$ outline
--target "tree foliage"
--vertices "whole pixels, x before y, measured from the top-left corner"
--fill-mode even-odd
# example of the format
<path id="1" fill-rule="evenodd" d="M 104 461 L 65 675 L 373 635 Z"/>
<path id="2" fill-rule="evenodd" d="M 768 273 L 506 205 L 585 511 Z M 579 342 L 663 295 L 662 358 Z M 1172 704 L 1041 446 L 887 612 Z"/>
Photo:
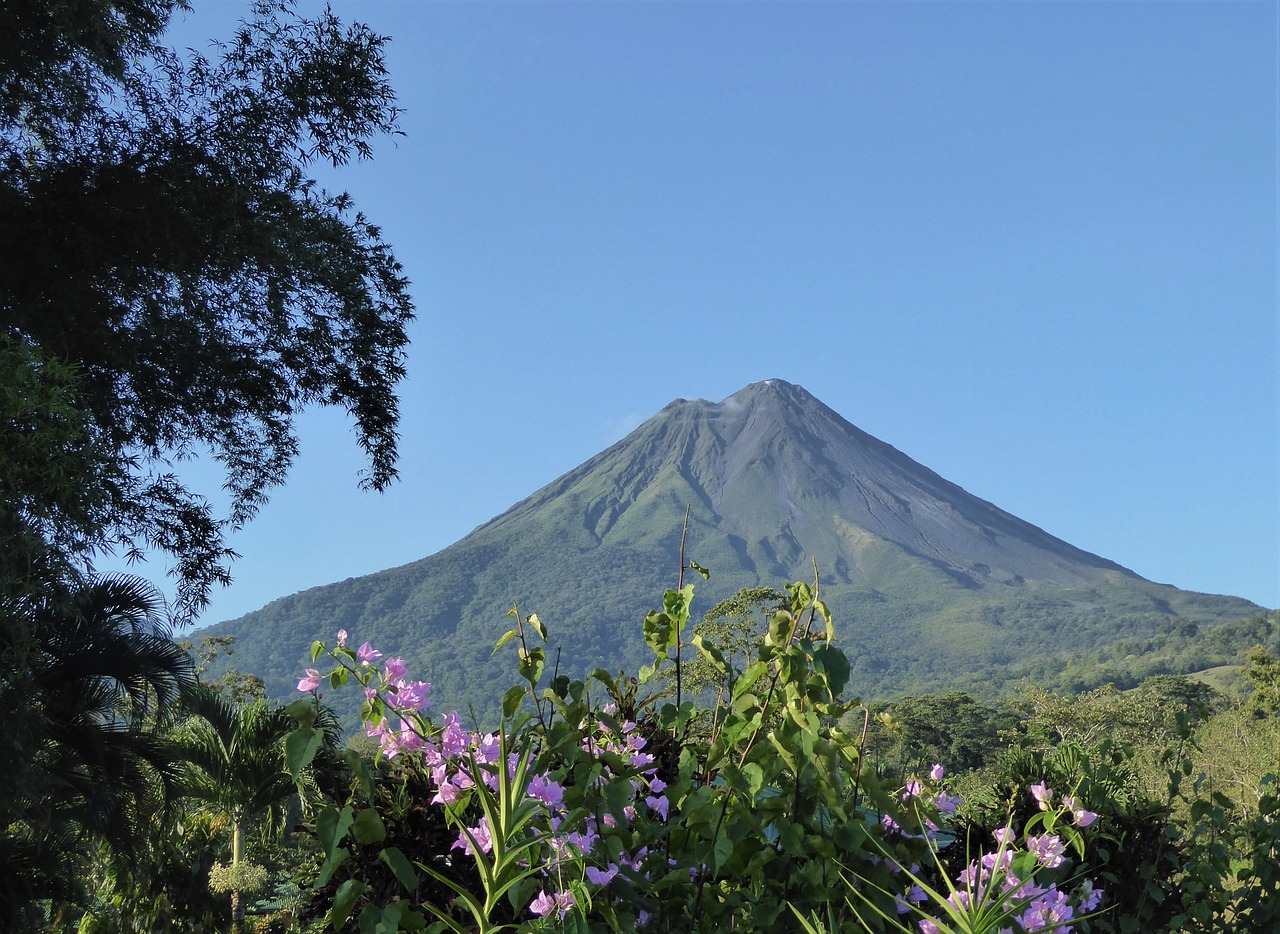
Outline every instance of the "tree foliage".
<path id="1" fill-rule="evenodd" d="M 127 577 L 96 582 L 69 597 L 29 605 L 24 632 L 31 634 L 18 669 L 0 680 L 0 708 L 6 711 L 2 733 L 10 780 L 0 808 L 0 875 L 13 883 L 0 887 L 0 920 L 16 928 L 33 899 L 77 896 L 76 873 L 88 850 L 100 843 L 129 858 L 145 850 L 149 823 L 174 799 L 180 771 L 173 748 L 165 741 L 164 732 L 193 676 L 191 661 L 171 640 L 160 594 L 144 582 Z"/>
<path id="2" fill-rule="evenodd" d="M 413 315 L 405 278 L 387 243 L 345 194 L 327 192 L 307 175 L 310 165 L 369 157 L 371 136 L 396 132 L 397 108 L 386 74 L 382 38 L 361 25 L 346 26 L 330 13 L 305 21 L 286 3 L 259 1 L 234 38 L 207 56 L 169 51 L 156 39 L 178 1 L 64 2 L 6 4 L 0 19 L 6 48 L 0 82 L 0 352 L 27 357 L 5 365 L 69 399 L 78 413 L 65 426 L 96 455 L 76 473 L 87 505 L 77 511 L 56 500 L 65 487 L 16 500 L 5 491 L 9 510 L 40 534 L 42 517 L 59 510 L 79 520 L 73 531 L 130 553 L 154 547 L 170 554 L 179 582 L 179 611 L 188 618 L 205 603 L 211 585 L 229 578 L 225 531 L 249 520 L 286 473 L 298 449 L 292 419 L 307 404 L 341 406 L 351 413 L 370 467 L 362 483 L 380 490 L 395 477 L 397 406 L 393 388 L 404 373 L 405 326 Z M 220 462 L 231 505 L 224 516 L 175 474 L 175 462 L 204 454 Z M 55 543 L 82 558 L 75 537 Z M 7 486 L 17 470 L 6 463 L 0 474 Z"/>

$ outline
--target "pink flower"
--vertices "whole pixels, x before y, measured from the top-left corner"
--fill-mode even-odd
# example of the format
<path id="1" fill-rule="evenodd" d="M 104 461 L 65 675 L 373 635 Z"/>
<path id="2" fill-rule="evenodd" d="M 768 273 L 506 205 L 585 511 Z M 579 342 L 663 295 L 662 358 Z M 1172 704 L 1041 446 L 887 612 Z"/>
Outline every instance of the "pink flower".
<path id="1" fill-rule="evenodd" d="M 950 815 L 954 813 L 958 805 L 962 803 L 962 798 L 949 796 L 944 792 L 940 792 L 934 799 L 934 804 L 941 813 Z"/>
<path id="2" fill-rule="evenodd" d="M 1030 790 L 1033 796 L 1038 803 L 1041 810 L 1047 810 L 1051 805 L 1054 793 L 1043 781 L 1032 785 Z"/>
<path id="3" fill-rule="evenodd" d="M 647 796 L 645 799 L 646 804 L 661 817 L 664 822 L 668 819 L 669 801 L 664 794 L 659 796 Z"/>
<path id="4" fill-rule="evenodd" d="M 549 914 L 555 909 L 556 905 L 555 898 L 542 889 L 534 900 L 529 904 L 529 910 L 537 916 L 544 917 Z"/>
<path id="5" fill-rule="evenodd" d="M 466 832 L 460 832 L 458 838 L 449 849 L 464 849 L 468 855 L 476 856 L 475 846 L 479 846 L 480 850 L 485 853 L 492 852 L 492 841 L 486 818 L 482 817 L 475 827 L 466 828 Z M 475 841 L 474 846 L 471 839 Z"/>
<path id="6" fill-rule="evenodd" d="M 558 917 L 562 919 L 575 906 L 575 901 L 571 892 L 567 890 L 561 891 L 552 896 L 543 889 L 529 906 L 531 912 L 539 916 L 547 917 L 553 910 L 558 913 Z"/>
<path id="7" fill-rule="evenodd" d="M 446 781 L 439 784 L 437 792 L 431 799 L 431 803 L 446 805 L 455 803 L 460 796 L 460 791 L 457 786 Z"/>
<path id="8" fill-rule="evenodd" d="M 344 628 L 337 631 L 337 643 L 338 647 L 345 647 L 348 639 L 348 633 Z"/>
<path id="9" fill-rule="evenodd" d="M 1097 819 L 1098 815 L 1085 809 L 1074 796 L 1066 796 L 1063 800 L 1064 806 L 1072 813 L 1073 819 L 1077 825 L 1082 828 L 1089 826 Z"/>
<path id="10" fill-rule="evenodd" d="M 361 645 L 357 651 L 357 659 L 361 665 L 371 665 L 375 659 L 382 657 L 382 653 L 372 648 L 371 644 L 366 642 Z"/>
<path id="11" fill-rule="evenodd" d="M 1040 864 L 1051 869 L 1060 866 L 1064 861 L 1065 844 L 1057 836 L 1050 834 L 1046 834 L 1038 836 L 1028 836 L 1026 843 L 1027 851 L 1033 853 Z"/>
<path id="12" fill-rule="evenodd" d="M 298 681 L 297 690 L 303 692 L 310 692 L 318 689 L 323 678 L 318 671 L 314 669 L 306 669 L 306 677 Z"/>
<path id="13" fill-rule="evenodd" d="M 529 783 L 527 792 L 528 796 L 541 802 L 548 807 L 556 807 L 563 802 L 564 787 L 544 775 L 534 775 Z"/>
<path id="14" fill-rule="evenodd" d="M 598 869 L 597 867 L 591 866 L 586 867 L 585 872 L 586 878 L 593 884 L 601 886 L 607 885 L 617 874 L 620 868 L 614 863 L 609 863 L 605 870 Z"/>
<path id="15" fill-rule="evenodd" d="M 395 707 L 401 710 L 410 710 L 419 711 L 431 706 L 427 696 L 431 688 L 431 683 L 422 681 L 409 681 L 401 679 L 394 685 L 395 695 Z"/>

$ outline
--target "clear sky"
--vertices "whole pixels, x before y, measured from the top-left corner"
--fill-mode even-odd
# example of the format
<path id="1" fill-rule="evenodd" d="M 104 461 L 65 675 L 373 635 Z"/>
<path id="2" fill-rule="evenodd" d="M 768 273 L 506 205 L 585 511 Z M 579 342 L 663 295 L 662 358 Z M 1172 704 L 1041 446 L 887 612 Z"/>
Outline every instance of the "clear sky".
<path id="1" fill-rule="evenodd" d="M 407 136 L 378 142 L 374 162 L 317 174 L 328 188 L 347 190 L 390 240 L 411 279 L 418 311 L 403 398 L 401 482 L 384 496 L 356 491 L 360 456 L 343 413 L 323 411 L 302 419 L 303 453 L 288 484 L 233 545 L 241 554 L 234 586 L 217 594 L 204 622 L 233 618 L 300 589 L 407 563 L 437 551 L 600 450 L 676 397 L 720 400 L 759 378 L 779 377 L 802 385 L 849 420 L 966 489 L 1059 537 L 1162 583 L 1280 606 L 1280 349 L 1278 345 L 1277 4 L 1273 2 L 428 3 L 335 2 L 335 11 L 392 37 L 388 58 Z M 197 0 L 170 33 L 175 46 L 202 48 L 247 12 L 247 2 Z"/>

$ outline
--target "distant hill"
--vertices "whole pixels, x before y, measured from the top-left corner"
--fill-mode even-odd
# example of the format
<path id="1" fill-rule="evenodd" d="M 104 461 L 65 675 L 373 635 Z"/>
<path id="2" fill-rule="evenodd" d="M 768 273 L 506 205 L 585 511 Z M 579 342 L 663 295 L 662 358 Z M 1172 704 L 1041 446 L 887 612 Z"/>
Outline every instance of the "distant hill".
<path id="1" fill-rule="evenodd" d="M 1058 668 L 1073 654 L 1184 627 L 1210 627 L 1258 613 L 1261 608 L 1242 598 L 1197 594 L 1150 582 L 1112 561 L 1081 550 L 975 496 L 854 426 L 800 387 L 777 379 L 754 383 L 720 402 L 676 400 L 617 443 L 431 557 L 393 569 L 308 590 L 207 630 L 237 636 L 236 667 L 263 675 L 273 695 L 291 692 L 313 639 L 331 640 L 339 627 L 407 660 L 412 671 L 433 683 L 437 705 L 490 712 L 515 673 L 509 652 L 489 657 L 513 604 L 539 615 L 562 650 L 561 672 L 576 675 L 598 666 L 633 670 L 649 658 L 639 623 L 675 582 L 682 522 L 691 506 L 686 556 L 712 571 L 711 581 L 698 583 L 695 617 L 740 588 L 812 579 L 816 560 L 823 596 L 835 615 L 839 640 L 854 663 L 851 690 L 868 699 L 903 692 L 964 688 L 988 694 L 1009 678 Z"/>

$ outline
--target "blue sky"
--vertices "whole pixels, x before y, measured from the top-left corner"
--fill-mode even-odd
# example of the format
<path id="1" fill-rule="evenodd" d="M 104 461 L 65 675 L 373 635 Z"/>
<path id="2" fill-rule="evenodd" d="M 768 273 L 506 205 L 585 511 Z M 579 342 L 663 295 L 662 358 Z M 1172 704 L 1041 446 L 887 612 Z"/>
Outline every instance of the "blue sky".
<path id="1" fill-rule="evenodd" d="M 1064 539 L 1162 583 L 1280 606 L 1280 339 L 1278 335 L 1277 4 L 1272 2 L 840 3 L 445 3 L 364 1 L 333 6 L 392 38 L 388 58 L 407 136 L 378 142 L 373 162 L 317 174 L 328 188 L 348 190 L 397 249 L 419 307 L 403 400 L 401 483 L 385 495 L 358 493 L 359 453 L 342 412 L 311 412 L 301 421 L 303 453 L 288 484 L 232 544 L 241 554 L 234 586 L 216 595 L 205 622 L 231 618 L 301 589 L 409 562 L 437 551 L 594 454 L 676 397 L 720 400 L 753 381 L 776 376 L 802 385 L 854 423 L 972 492 Z M 199 47 L 228 34 L 248 3 L 198 1 L 171 29 L 174 45 Z"/>

